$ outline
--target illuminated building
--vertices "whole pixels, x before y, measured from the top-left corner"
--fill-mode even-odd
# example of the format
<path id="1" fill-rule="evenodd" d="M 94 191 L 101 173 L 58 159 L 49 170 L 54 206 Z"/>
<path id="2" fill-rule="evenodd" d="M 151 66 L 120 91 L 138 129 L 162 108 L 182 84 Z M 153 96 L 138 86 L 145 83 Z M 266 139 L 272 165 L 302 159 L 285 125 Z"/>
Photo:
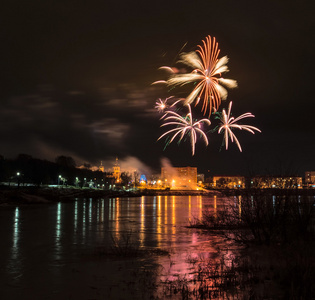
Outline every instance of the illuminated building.
<path id="1" fill-rule="evenodd" d="M 213 187 L 216 188 L 232 188 L 230 189 L 237 188 L 245 188 L 245 177 L 241 176 L 214 176 L 213 179 Z"/>
<path id="2" fill-rule="evenodd" d="M 116 161 L 113 167 L 113 177 L 114 177 L 116 182 L 120 182 L 120 174 L 121 176 L 120 167 L 118 162 L 118 158 L 116 156 Z"/>
<path id="3" fill-rule="evenodd" d="M 102 166 L 102 162 L 101 160 L 101 164 L 98 169 L 98 170 L 104 173 L 105 171 L 105 169 L 103 165 Z"/>
<path id="4" fill-rule="evenodd" d="M 302 177 L 292 176 L 256 176 L 252 178 L 251 183 L 251 187 L 256 188 L 279 188 L 283 189 L 290 188 L 302 188 Z"/>
<path id="5" fill-rule="evenodd" d="M 147 183 L 147 179 L 145 175 L 143 174 L 140 176 L 140 180 L 139 181 L 141 185 L 146 185 Z"/>
<path id="6" fill-rule="evenodd" d="M 311 187 L 315 188 L 315 171 L 306 171 L 305 174 L 305 183 L 307 187 Z"/>
<path id="7" fill-rule="evenodd" d="M 162 167 L 161 170 L 161 180 L 165 187 L 178 188 L 196 188 L 197 180 L 197 168 L 195 167 Z"/>
<path id="8" fill-rule="evenodd" d="M 204 175 L 205 174 L 197 174 L 197 179 L 198 183 L 204 183 L 205 180 Z"/>

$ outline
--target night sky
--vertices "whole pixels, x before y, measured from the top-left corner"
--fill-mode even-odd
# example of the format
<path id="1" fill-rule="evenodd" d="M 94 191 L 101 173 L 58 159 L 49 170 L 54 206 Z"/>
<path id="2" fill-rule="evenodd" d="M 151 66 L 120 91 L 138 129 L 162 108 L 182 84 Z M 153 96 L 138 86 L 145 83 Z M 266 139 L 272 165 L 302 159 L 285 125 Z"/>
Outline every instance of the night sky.
<path id="1" fill-rule="evenodd" d="M 20 153 L 54 161 L 58 155 L 72 156 L 78 165 L 86 162 L 98 166 L 102 160 L 105 166 L 110 166 L 117 156 L 124 167 L 138 167 L 141 172 L 160 173 L 161 160 L 167 160 L 174 166 L 198 166 L 198 172 L 208 175 L 246 175 L 271 173 L 275 174 L 294 173 L 301 175 L 306 171 L 315 170 L 315 146 L 313 62 L 314 52 L 314 11 L 313 1 L 259 1 L 214 1 L 210 0 L 180 1 L 175 0 L 163 1 L 38 1 L 6 1 L 1 8 L 1 43 L 0 52 L 1 66 L 0 154 L 7 158 L 13 158 Z M 230 144 L 228 151 L 221 147 L 223 136 L 216 133 L 209 134 L 209 146 L 205 147 L 202 141 L 196 143 L 196 156 L 192 156 L 189 142 L 173 143 L 164 149 L 165 141 L 156 141 L 165 130 L 160 120 L 161 115 L 154 108 L 156 100 L 173 94 L 164 87 L 151 84 L 156 80 L 165 79 L 165 73 L 158 69 L 161 65 L 176 66 L 179 52 L 196 50 L 198 45 L 208 35 L 215 36 L 221 49 L 220 56 L 228 55 L 230 72 L 224 77 L 238 80 L 238 88 L 229 91 L 228 99 L 222 103 L 221 108 L 227 107 L 229 101 L 233 101 L 233 116 L 251 111 L 255 116 L 244 123 L 259 127 L 263 133 L 235 132 L 243 148 L 242 154 L 235 144 Z"/>

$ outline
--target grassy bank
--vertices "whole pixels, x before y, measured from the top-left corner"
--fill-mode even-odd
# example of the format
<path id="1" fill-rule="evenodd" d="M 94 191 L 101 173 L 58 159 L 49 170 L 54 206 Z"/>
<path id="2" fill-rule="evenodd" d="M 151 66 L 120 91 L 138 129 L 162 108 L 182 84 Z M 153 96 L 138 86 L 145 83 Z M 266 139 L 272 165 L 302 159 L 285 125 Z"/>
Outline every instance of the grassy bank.
<path id="1" fill-rule="evenodd" d="M 237 296 L 236 299 L 315 299 L 315 200 L 314 196 L 306 196 L 287 193 L 280 195 L 272 195 L 257 192 L 253 194 L 245 194 L 241 197 L 234 197 L 232 205 L 226 205 L 222 211 L 216 213 L 204 212 L 203 217 L 194 221 L 190 226 L 216 232 L 238 243 L 243 249 L 240 255 L 229 265 L 222 263 L 213 268 L 223 270 L 219 275 L 209 272 L 208 267 L 201 264 L 198 268 L 202 274 L 210 274 L 202 279 L 204 288 L 200 291 L 202 295 L 205 291 L 209 294 L 206 299 L 211 298 L 209 293 L 218 292 Z M 215 276 L 224 283 L 219 290 L 209 286 L 208 282 L 214 281 Z M 238 292 L 243 291 L 242 297 Z"/>

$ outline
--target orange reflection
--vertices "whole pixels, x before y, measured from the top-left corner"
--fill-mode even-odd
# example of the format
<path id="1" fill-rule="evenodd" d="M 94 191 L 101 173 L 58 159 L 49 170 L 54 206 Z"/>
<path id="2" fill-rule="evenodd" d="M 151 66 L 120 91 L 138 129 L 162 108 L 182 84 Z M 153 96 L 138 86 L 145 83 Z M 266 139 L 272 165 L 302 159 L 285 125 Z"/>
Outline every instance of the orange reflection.
<path id="1" fill-rule="evenodd" d="M 120 227 L 120 223 L 119 219 L 120 215 L 120 209 L 119 205 L 120 203 L 120 199 L 118 198 L 116 198 L 116 212 L 115 225 L 116 237 L 119 241 L 120 235 L 120 230 L 119 232 Z"/>
<path id="2" fill-rule="evenodd" d="M 160 247 L 161 235 L 161 196 L 158 196 L 158 205 L 157 222 L 157 243 L 158 247 Z"/>
<path id="3" fill-rule="evenodd" d="M 191 196 L 189 196 L 189 209 L 188 214 L 189 218 L 189 222 L 191 222 Z"/>
<path id="4" fill-rule="evenodd" d="M 167 225 L 166 227 L 167 223 L 167 214 L 168 210 L 167 212 L 168 197 L 166 195 L 165 198 L 165 204 L 164 219 L 164 232 L 167 233 Z"/>
<path id="5" fill-rule="evenodd" d="M 141 198 L 141 208 L 140 225 L 140 245 L 143 246 L 144 246 L 145 232 L 144 234 L 145 226 L 145 198 L 143 195 Z"/>
<path id="6" fill-rule="evenodd" d="M 202 219 L 202 197 L 200 196 L 198 196 L 199 210 L 199 219 Z"/>
<path id="7" fill-rule="evenodd" d="M 215 220 L 217 217 L 217 197 L 218 196 L 214 195 L 214 214 Z"/>
<path id="8" fill-rule="evenodd" d="M 175 224 L 176 226 L 176 222 L 175 207 L 175 196 L 172 196 L 172 230 L 173 238 L 175 238 L 176 229 Z"/>
<path id="9" fill-rule="evenodd" d="M 239 217 L 241 220 L 242 206 L 241 208 L 242 203 L 241 196 L 239 196 L 238 199 L 239 213 Z"/>

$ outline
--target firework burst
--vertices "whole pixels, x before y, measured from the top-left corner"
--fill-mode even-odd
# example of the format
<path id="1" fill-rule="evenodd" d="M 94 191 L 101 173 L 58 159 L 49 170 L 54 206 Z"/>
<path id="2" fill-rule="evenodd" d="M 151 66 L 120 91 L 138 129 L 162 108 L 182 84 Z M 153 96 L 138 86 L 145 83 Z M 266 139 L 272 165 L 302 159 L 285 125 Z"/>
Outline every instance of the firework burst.
<path id="1" fill-rule="evenodd" d="M 221 100 L 226 100 L 227 96 L 227 88 L 233 88 L 237 87 L 237 83 L 235 80 L 222 78 L 221 74 L 229 71 L 227 65 L 228 60 L 227 55 L 219 59 L 218 58 L 220 52 L 215 37 L 207 36 L 205 40 L 202 41 L 203 45 L 198 45 L 198 50 L 193 52 L 185 53 L 180 54 L 180 58 L 179 62 L 184 64 L 193 69 L 193 72 L 181 74 L 176 69 L 168 67 L 161 67 L 167 70 L 172 74 L 167 81 L 158 81 L 154 83 L 159 83 L 163 82 L 170 86 L 185 85 L 189 83 L 195 83 L 196 85 L 191 93 L 187 97 L 184 104 L 190 104 L 195 101 L 196 106 L 202 99 L 202 111 L 205 115 L 208 110 L 210 117 L 211 111 L 217 111 L 221 103 Z"/>
<path id="2" fill-rule="evenodd" d="M 164 100 L 163 101 L 160 97 L 155 104 L 156 104 L 155 107 L 159 112 L 164 112 L 164 111 L 168 106 L 167 102 L 169 98 L 167 98 Z"/>
<path id="3" fill-rule="evenodd" d="M 230 136 L 231 141 L 236 143 L 240 151 L 242 152 L 242 149 L 240 144 L 237 138 L 233 132 L 232 133 L 232 129 L 236 129 L 245 130 L 250 132 L 255 135 L 255 130 L 259 132 L 261 132 L 258 128 L 248 125 L 242 125 L 235 123 L 242 119 L 249 117 L 255 117 L 251 113 L 247 113 L 243 114 L 236 118 L 232 117 L 230 117 L 231 112 L 232 102 L 229 103 L 228 113 L 226 113 L 225 109 L 222 110 L 222 114 L 220 118 L 221 123 L 219 128 L 218 131 L 219 135 L 223 130 L 224 132 L 224 139 L 226 147 L 226 151 L 228 148 L 228 144 L 229 138 Z"/>
<path id="4" fill-rule="evenodd" d="M 161 119 L 168 121 L 160 126 L 174 125 L 177 127 L 168 131 L 161 135 L 158 139 L 159 141 L 163 137 L 171 133 L 175 133 L 172 137 L 169 142 L 170 143 L 179 135 L 179 143 L 187 133 L 190 137 L 190 140 L 192 148 L 192 156 L 195 152 L 195 146 L 197 139 L 197 135 L 199 134 L 208 146 L 208 140 L 206 135 L 201 128 L 203 123 L 210 125 L 211 123 L 209 119 L 203 119 L 194 122 L 192 117 L 191 108 L 189 104 L 187 104 L 188 108 L 188 112 L 186 116 L 182 116 L 177 113 L 173 111 L 168 111 L 163 115 Z"/>

